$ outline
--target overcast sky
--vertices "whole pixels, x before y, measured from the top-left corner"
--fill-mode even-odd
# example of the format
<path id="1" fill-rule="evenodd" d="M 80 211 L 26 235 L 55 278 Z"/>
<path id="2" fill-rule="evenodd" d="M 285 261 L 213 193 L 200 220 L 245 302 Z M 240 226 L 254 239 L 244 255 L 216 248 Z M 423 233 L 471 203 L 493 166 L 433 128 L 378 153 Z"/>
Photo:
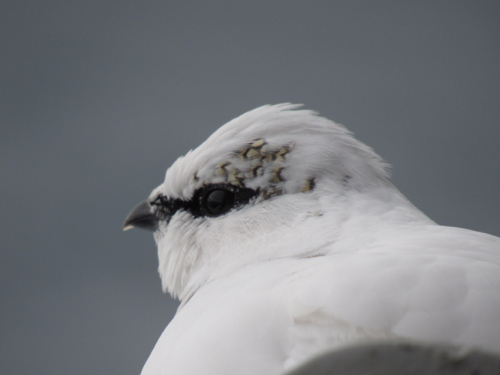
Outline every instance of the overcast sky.
<path id="1" fill-rule="evenodd" d="M 156 248 L 150 232 L 120 230 L 127 212 L 162 182 L 166 168 L 189 149 L 194 148 L 222 124 L 248 110 L 267 103 L 296 102 L 346 126 L 393 165 L 393 182 L 414 204 L 440 224 L 458 226 L 500 235 L 500 1 L 175 1 L 43 1 L 3 0 L 0 5 L 0 192 L 1 231 L 0 242 L 0 374 L 138 374 L 164 327 L 174 314 L 178 303 L 162 293 L 157 270 Z"/>

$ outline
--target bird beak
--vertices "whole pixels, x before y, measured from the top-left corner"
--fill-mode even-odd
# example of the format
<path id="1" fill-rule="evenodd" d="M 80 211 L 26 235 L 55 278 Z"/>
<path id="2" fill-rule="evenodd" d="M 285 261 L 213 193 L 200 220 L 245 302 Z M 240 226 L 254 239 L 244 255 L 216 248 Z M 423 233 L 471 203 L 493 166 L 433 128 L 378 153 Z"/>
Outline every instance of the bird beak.
<path id="1" fill-rule="evenodd" d="M 159 218 L 153 213 L 150 205 L 148 201 L 146 200 L 137 205 L 127 216 L 123 224 L 123 230 L 125 231 L 135 227 L 136 228 L 144 229 L 152 231 L 155 231 L 158 227 Z"/>

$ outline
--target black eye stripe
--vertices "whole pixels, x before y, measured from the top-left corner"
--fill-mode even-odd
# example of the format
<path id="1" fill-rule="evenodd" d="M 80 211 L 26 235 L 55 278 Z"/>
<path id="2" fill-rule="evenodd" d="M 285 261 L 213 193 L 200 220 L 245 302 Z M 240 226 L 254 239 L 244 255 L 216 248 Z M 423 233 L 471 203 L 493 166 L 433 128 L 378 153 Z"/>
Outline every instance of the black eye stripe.
<path id="1" fill-rule="evenodd" d="M 161 220 L 165 220 L 169 221 L 171 216 L 172 216 L 180 209 L 189 210 L 189 202 L 184 201 L 179 199 L 170 199 L 165 196 L 160 194 L 157 198 L 150 203 L 156 216 Z"/>
<path id="2" fill-rule="evenodd" d="M 191 200 L 187 201 L 179 199 L 172 199 L 160 194 L 152 201 L 150 203 L 155 213 L 160 219 L 169 221 L 172 216 L 179 210 L 189 211 L 194 217 L 217 216 L 210 213 L 204 206 L 207 194 L 215 190 L 225 190 L 234 193 L 234 203 L 231 209 L 239 207 L 249 202 L 251 199 L 259 194 L 259 189 L 255 190 L 247 188 L 238 187 L 228 184 L 209 184 L 200 188 L 195 191 Z"/>

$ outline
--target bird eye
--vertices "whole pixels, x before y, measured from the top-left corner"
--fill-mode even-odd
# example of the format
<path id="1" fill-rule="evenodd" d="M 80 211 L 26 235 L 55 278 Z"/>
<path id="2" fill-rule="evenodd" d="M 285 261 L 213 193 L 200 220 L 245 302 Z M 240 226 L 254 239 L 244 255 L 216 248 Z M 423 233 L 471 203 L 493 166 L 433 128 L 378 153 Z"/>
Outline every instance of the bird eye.
<path id="1" fill-rule="evenodd" d="M 232 191 L 221 189 L 215 189 L 206 193 L 204 200 L 204 207 L 208 214 L 212 216 L 217 216 L 223 214 L 227 212 L 233 208 L 235 204 L 235 195 Z"/>

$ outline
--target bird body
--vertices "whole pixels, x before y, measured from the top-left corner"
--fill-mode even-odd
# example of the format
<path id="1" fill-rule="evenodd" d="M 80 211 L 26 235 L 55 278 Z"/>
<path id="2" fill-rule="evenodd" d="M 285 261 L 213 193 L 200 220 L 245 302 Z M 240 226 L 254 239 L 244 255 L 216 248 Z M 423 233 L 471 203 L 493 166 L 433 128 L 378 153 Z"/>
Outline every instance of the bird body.
<path id="1" fill-rule="evenodd" d="M 177 161 L 167 172 L 165 182 L 153 191 L 148 201 L 129 215 L 124 226 L 140 226 L 153 229 L 160 260 L 159 270 L 164 288 L 182 301 L 179 310 L 160 338 L 143 370 L 143 375 L 182 374 L 279 374 L 328 349 L 365 341 L 413 340 L 419 342 L 456 344 L 500 352 L 500 238 L 460 228 L 439 226 L 412 205 L 388 180 L 387 165 L 370 148 L 358 141 L 343 127 L 294 105 L 282 104 L 257 108 L 223 126 L 198 148 Z"/>

